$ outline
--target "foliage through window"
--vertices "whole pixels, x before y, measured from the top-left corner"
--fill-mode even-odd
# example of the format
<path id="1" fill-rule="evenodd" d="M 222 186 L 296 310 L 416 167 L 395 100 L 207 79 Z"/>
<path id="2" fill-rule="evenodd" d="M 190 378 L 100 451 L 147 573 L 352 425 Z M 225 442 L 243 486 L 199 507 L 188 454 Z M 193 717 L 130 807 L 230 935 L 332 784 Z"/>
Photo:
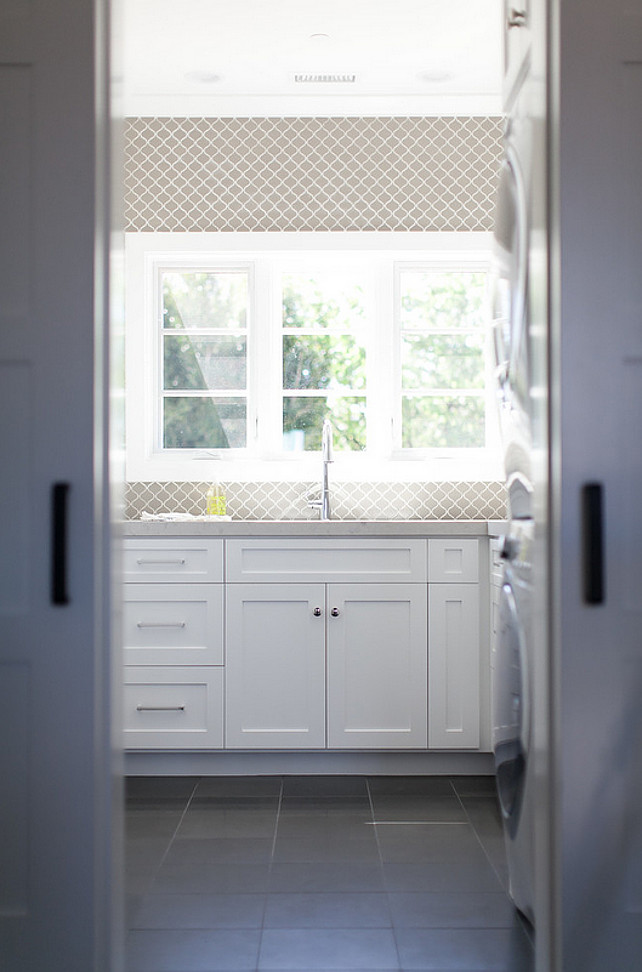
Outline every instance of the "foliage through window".
<path id="1" fill-rule="evenodd" d="M 485 317 L 486 272 L 480 261 L 396 260 L 394 254 L 349 253 L 336 256 L 321 254 L 244 254 L 240 257 L 200 257 L 197 264 L 187 256 L 164 261 L 161 254 L 150 263 L 154 288 L 156 366 L 150 387 L 155 398 L 155 430 L 148 456 L 291 458 L 319 452 L 323 419 L 329 417 L 333 428 L 335 451 L 340 455 L 370 455 L 383 460 L 405 456 L 483 450 L 488 443 L 488 388 Z"/>
<path id="2" fill-rule="evenodd" d="M 365 296 L 368 282 L 338 272 L 325 274 L 300 272 L 283 274 L 281 281 L 283 394 L 283 443 L 286 450 L 320 450 L 323 420 L 328 417 L 333 424 L 335 445 L 338 450 L 361 451 L 366 448 L 366 319 Z"/>
<path id="3" fill-rule="evenodd" d="M 485 274 L 481 272 L 445 271 L 430 269 L 401 269 L 399 275 L 400 369 L 402 427 L 402 447 L 408 449 L 423 448 L 483 448 L 486 436 L 485 401 Z"/>

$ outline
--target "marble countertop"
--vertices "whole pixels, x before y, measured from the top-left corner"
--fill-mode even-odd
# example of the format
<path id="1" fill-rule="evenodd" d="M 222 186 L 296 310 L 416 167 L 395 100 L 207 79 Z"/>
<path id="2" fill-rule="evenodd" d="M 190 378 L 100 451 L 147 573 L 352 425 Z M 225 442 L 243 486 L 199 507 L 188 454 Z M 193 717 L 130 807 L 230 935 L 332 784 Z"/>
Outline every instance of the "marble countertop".
<path id="1" fill-rule="evenodd" d="M 165 520 L 129 520 L 122 523 L 122 535 L 130 537 L 191 537 L 195 536 L 230 537 L 408 537 L 496 536 L 504 533 L 505 521 L 469 520 L 450 521 L 444 520 L 379 520 L 373 521 L 339 520 L 324 521 L 314 520 L 252 521 L 218 520 L 211 518 L 202 517 L 188 520 L 169 521 Z"/>

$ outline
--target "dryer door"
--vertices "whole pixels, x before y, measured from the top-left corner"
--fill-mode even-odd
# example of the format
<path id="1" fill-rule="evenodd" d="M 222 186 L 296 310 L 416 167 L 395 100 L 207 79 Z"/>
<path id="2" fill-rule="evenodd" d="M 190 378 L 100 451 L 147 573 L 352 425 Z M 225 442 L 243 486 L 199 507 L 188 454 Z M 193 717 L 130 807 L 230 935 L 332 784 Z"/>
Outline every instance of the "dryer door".
<path id="1" fill-rule="evenodd" d="M 499 629 L 495 668 L 493 742 L 496 772 L 496 782 L 500 804 L 508 834 L 513 838 L 518 828 L 526 774 L 526 766 L 528 755 L 528 728 L 529 722 L 526 648 L 523 627 L 520 621 L 513 587 L 509 576 L 501 589 L 499 611 Z"/>
<path id="2" fill-rule="evenodd" d="M 491 307 L 496 374 L 501 401 L 511 407 L 525 408 L 528 391 L 527 374 L 525 320 L 526 316 L 528 220 L 527 198 L 524 180 L 516 152 L 509 141 L 500 173 L 494 224 L 493 266 L 491 280 Z"/>

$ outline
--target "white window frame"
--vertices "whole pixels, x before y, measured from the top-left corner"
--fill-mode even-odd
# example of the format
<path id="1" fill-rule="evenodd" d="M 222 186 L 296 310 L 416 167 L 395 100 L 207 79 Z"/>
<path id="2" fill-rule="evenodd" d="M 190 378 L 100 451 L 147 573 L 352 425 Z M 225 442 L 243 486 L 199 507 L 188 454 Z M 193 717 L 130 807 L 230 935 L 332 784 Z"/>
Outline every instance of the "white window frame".
<path id="1" fill-rule="evenodd" d="M 394 334 L 393 354 L 394 366 L 394 377 L 392 411 L 393 417 L 393 444 L 391 452 L 391 459 L 404 459 L 411 453 L 416 457 L 428 460 L 436 454 L 456 460 L 468 461 L 474 464 L 482 463 L 489 449 L 497 450 L 499 446 L 492 368 L 488 328 L 485 335 L 485 376 L 484 387 L 478 396 L 484 398 L 485 408 L 485 446 L 481 448 L 440 449 L 436 450 L 428 448 L 410 450 L 402 447 L 402 400 L 403 396 L 401 356 L 402 343 L 401 306 L 401 275 L 403 271 L 446 271 L 483 272 L 489 274 L 489 259 L 474 255 L 456 256 L 445 254 L 438 261 L 430 256 L 415 260 L 394 261 L 394 318 L 393 322 Z M 458 394 L 459 389 L 437 389 L 438 394 Z"/>
<path id="2" fill-rule="evenodd" d="M 487 380 L 487 448 L 478 450 L 401 450 L 398 279 L 401 266 L 446 269 L 488 269 L 491 235 L 486 233 L 143 233 L 126 235 L 126 476 L 128 481 L 206 481 L 214 473 L 230 481 L 305 481 L 318 478 L 319 454 L 283 453 L 278 433 L 280 397 L 270 393 L 269 383 L 255 380 L 264 362 L 272 375 L 280 374 L 279 343 L 274 334 L 281 325 L 279 295 L 271 284 L 273 270 L 267 264 L 286 270 L 308 264 L 312 256 L 318 265 L 364 257 L 374 277 L 373 337 L 366 356 L 369 430 L 367 453 L 337 453 L 332 471 L 334 480 L 397 481 L 501 478 L 499 445 L 493 418 L 492 380 Z M 250 306 L 248 334 L 248 450 L 221 453 L 222 460 L 203 450 L 158 450 L 160 372 L 147 364 L 159 360 L 159 268 L 204 267 L 205 263 L 222 269 L 251 267 L 257 289 L 268 295 L 265 305 L 257 301 Z M 266 421 L 273 428 L 271 440 L 262 434 L 263 453 L 256 455 L 258 423 Z"/>

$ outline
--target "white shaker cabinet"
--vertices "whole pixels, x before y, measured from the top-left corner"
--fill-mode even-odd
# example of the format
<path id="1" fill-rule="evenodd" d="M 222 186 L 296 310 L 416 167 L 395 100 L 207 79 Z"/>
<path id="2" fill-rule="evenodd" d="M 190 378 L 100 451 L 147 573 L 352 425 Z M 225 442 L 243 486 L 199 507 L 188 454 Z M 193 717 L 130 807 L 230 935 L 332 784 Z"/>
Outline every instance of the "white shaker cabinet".
<path id="1" fill-rule="evenodd" d="M 223 587 L 223 542 L 219 539 L 159 538 L 149 539 L 127 538 L 124 543 L 123 562 L 124 585 L 122 618 L 124 669 L 123 715 L 125 748 L 157 750 L 222 748 L 223 742 L 224 674 Z"/>
<path id="2" fill-rule="evenodd" d="M 428 744 L 431 749 L 474 749 L 480 746 L 480 663 L 479 560 L 478 540 L 429 540 L 429 623 L 428 630 L 429 652 L 429 723 Z"/>
<path id="3" fill-rule="evenodd" d="M 328 685 L 328 747 L 338 749 L 402 749 L 425 748 L 427 744 L 427 704 L 426 587 L 422 584 L 349 584 L 328 586 L 327 653 Z"/>
<path id="4" fill-rule="evenodd" d="M 226 748 L 259 749 L 327 748 L 348 749 L 426 748 L 426 585 L 364 584 L 230 584 L 227 591 Z"/>
<path id="5" fill-rule="evenodd" d="M 230 584 L 226 593 L 227 638 L 226 693 L 226 748 L 261 749 L 325 748 L 325 590 L 322 584 L 268 584 Z"/>
<path id="6" fill-rule="evenodd" d="M 426 561 L 424 540 L 275 540 L 227 541 L 227 575 L 226 748 L 298 749 L 303 748 L 359 749 L 426 748 Z"/>

